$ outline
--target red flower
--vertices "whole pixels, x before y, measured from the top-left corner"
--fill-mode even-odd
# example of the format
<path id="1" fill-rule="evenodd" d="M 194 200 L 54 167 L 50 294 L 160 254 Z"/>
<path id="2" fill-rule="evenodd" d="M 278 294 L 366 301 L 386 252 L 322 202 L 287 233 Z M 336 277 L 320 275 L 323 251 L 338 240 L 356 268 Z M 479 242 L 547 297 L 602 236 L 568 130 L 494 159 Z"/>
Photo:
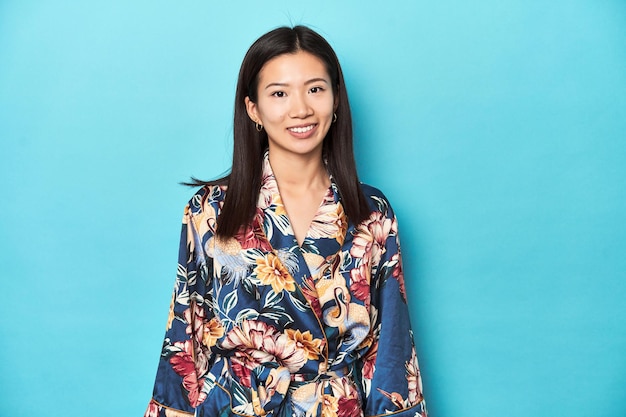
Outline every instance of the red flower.
<path id="1" fill-rule="evenodd" d="M 303 283 L 301 288 L 304 295 L 316 316 L 321 317 L 322 315 L 322 310 L 320 304 L 316 287 L 313 278 L 309 276 L 303 279 Z"/>
<path id="2" fill-rule="evenodd" d="M 358 417 L 362 416 L 361 412 L 361 408 L 359 402 L 357 398 L 347 398 L 343 397 L 338 399 L 338 406 L 337 417 Z"/>
<path id="3" fill-rule="evenodd" d="M 199 343 L 202 339 L 202 333 L 204 332 L 198 330 L 203 329 L 204 323 L 205 313 L 204 309 L 200 306 L 198 306 L 195 302 L 191 302 L 190 307 L 183 312 L 183 316 L 185 320 L 188 325 L 185 330 L 187 335 L 193 335 L 194 339 Z"/>
<path id="4" fill-rule="evenodd" d="M 351 270 L 350 273 L 351 280 L 350 291 L 354 297 L 364 302 L 366 307 L 369 311 L 370 299 L 370 271 L 367 264 L 361 264 L 359 267 Z"/>
<path id="5" fill-rule="evenodd" d="M 203 379 L 198 380 L 195 367 L 192 350 L 193 348 L 190 341 L 186 341 L 184 342 L 175 342 L 175 346 L 182 349 L 182 351 L 178 352 L 170 358 L 170 363 L 174 371 L 183 378 L 183 386 L 188 393 L 188 398 L 191 406 L 196 407 L 203 402 L 206 397 L 206 393 L 201 392 L 200 390 L 203 383 Z"/>
<path id="6" fill-rule="evenodd" d="M 159 405 L 153 401 L 150 401 L 150 402 L 146 411 L 144 415 L 144 417 L 158 417 L 159 413 Z"/>
<path id="7" fill-rule="evenodd" d="M 248 388 L 251 388 L 251 370 L 260 364 L 253 358 L 245 353 L 244 352 L 236 351 L 234 356 L 231 359 L 231 368 L 233 373 L 239 380 L 242 385 Z"/>
<path id="8" fill-rule="evenodd" d="M 242 249 L 246 249 L 253 248 L 258 249 L 264 252 L 270 252 L 272 248 L 259 224 L 258 219 L 253 222 L 253 226 L 240 229 L 238 233 L 234 237 L 236 241 L 240 244 Z"/>
<path id="9" fill-rule="evenodd" d="M 363 358 L 363 364 L 362 373 L 364 378 L 371 379 L 373 378 L 375 369 L 375 365 L 377 356 L 378 344 L 378 340 L 375 340 L 365 356 Z"/>

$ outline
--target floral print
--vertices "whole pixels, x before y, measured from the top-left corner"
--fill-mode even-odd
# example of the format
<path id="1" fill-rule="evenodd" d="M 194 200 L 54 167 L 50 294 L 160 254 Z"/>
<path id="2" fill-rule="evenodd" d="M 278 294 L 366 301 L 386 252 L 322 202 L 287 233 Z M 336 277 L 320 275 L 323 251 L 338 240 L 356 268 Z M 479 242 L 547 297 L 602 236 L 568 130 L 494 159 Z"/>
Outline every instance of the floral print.
<path id="1" fill-rule="evenodd" d="M 303 333 L 300 330 L 286 329 L 286 333 L 289 338 L 295 342 L 297 347 L 305 351 L 305 355 L 307 360 L 318 360 L 320 353 L 321 339 L 313 339 L 312 334 L 308 330 Z"/>
<path id="2" fill-rule="evenodd" d="M 287 269 L 279 260 L 277 256 L 270 252 L 267 256 L 261 257 L 256 260 L 257 265 L 254 271 L 258 280 L 261 285 L 271 285 L 272 289 L 275 293 L 280 293 L 285 289 L 288 291 L 295 291 L 294 281 L 287 270 Z"/>
<path id="3" fill-rule="evenodd" d="M 331 184 L 301 246 L 297 244 L 266 154 L 264 163 L 263 182 L 253 223 L 230 239 L 215 238 L 216 223 L 227 191 L 226 186 L 205 186 L 193 196 L 184 212 L 178 269 L 154 391 L 144 417 L 186 416 L 211 417 L 255 416 L 298 417 L 356 417 L 390 415 L 401 417 L 426 417 L 421 380 L 409 319 L 395 216 L 388 202 L 381 192 L 367 185 L 362 186 L 371 208 L 370 217 L 356 226 L 348 221 L 335 186 Z"/>
<path id="4" fill-rule="evenodd" d="M 211 320 L 204 324 L 204 333 L 202 338 L 202 342 L 205 346 L 209 348 L 213 347 L 216 343 L 224 334 L 224 329 L 218 319 L 214 317 Z"/>

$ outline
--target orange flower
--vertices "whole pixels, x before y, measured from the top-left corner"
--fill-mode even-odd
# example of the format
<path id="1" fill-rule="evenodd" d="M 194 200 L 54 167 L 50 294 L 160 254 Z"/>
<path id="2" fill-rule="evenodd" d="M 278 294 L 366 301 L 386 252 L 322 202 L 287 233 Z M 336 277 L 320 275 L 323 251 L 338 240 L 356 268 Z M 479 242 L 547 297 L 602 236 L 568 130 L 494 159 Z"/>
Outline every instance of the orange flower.
<path id="1" fill-rule="evenodd" d="M 324 394 L 322 401 L 322 417 L 337 417 L 338 405 L 338 399 L 330 395 Z"/>
<path id="2" fill-rule="evenodd" d="M 287 213 L 284 207 L 284 204 L 279 194 L 278 193 L 273 196 L 272 204 L 274 205 L 274 210 L 276 214 L 276 215 L 280 216 L 287 215 Z"/>
<path id="3" fill-rule="evenodd" d="M 204 330 L 203 334 L 202 339 L 203 344 L 208 347 L 212 347 L 216 344 L 217 340 L 221 338 L 224 334 L 225 330 L 220 321 L 216 318 L 212 318 L 209 322 L 204 323 Z"/>
<path id="4" fill-rule="evenodd" d="M 269 253 L 267 257 L 259 258 L 256 260 L 257 265 L 254 271 L 262 285 L 271 285 L 274 292 L 277 294 L 286 289 L 291 292 L 295 290 L 295 282 L 287 270 L 277 257 L 273 253 Z"/>
<path id="5" fill-rule="evenodd" d="M 303 333 L 299 331 L 301 330 L 286 329 L 287 336 L 292 340 L 293 340 L 298 348 L 304 350 L 306 358 L 309 360 L 318 360 L 320 353 L 321 339 L 313 339 L 312 334 L 308 330 Z"/>
<path id="6" fill-rule="evenodd" d="M 335 203 L 333 193 L 329 191 L 311 223 L 309 232 L 309 236 L 314 239 L 325 238 L 332 238 L 337 240 L 338 242 L 343 243 L 347 230 L 348 224 L 348 220 L 341 203 Z"/>

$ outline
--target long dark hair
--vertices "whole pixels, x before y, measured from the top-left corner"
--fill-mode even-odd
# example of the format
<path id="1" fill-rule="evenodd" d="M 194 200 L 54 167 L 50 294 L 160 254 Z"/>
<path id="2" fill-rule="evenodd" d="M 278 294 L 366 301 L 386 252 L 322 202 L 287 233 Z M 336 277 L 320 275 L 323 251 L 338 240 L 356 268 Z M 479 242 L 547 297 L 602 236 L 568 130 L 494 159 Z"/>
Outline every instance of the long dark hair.
<path id="1" fill-rule="evenodd" d="M 194 179 L 186 185 L 229 185 L 219 217 L 217 235 L 221 237 L 233 237 L 241 228 L 250 224 L 254 217 L 261 184 L 264 152 L 268 145 L 268 139 L 265 130 L 258 132 L 247 114 L 245 103 L 246 96 L 253 102 L 257 102 L 258 75 L 265 63 L 280 55 L 305 51 L 319 58 L 325 65 L 332 82 L 334 94 L 338 103 L 336 111 L 337 121 L 331 125 L 323 144 L 323 155 L 327 162 L 327 169 L 332 176 L 341 197 L 341 202 L 350 222 L 359 223 L 369 216 L 369 208 L 358 179 L 353 149 L 353 134 L 351 113 L 342 71 L 337 56 L 326 40 L 316 32 L 305 26 L 276 28 L 262 36 L 252 44 L 245 56 L 240 69 L 236 92 L 234 114 L 234 138 L 233 161 L 230 174 L 217 180 L 205 182 Z"/>

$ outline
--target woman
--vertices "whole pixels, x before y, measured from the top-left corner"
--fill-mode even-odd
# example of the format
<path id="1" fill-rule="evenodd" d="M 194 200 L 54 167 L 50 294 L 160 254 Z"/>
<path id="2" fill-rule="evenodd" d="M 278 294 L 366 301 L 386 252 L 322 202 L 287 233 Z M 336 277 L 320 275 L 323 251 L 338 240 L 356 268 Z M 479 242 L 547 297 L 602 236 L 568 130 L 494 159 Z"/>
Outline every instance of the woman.
<path id="1" fill-rule="evenodd" d="M 238 79 L 234 119 L 234 149 L 231 175 L 206 184 L 191 198 L 184 215 L 177 276 L 154 391 L 146 416 L 310 416 L 426 416 L 420 377 L 410 326 L 394 214 L 383 193 L 358 181 L 353 154 L 351 115 L 341 68 L 333 50 L 321 36 L 304 26 L 274 29 L 257 40 L 245 56 Z"/>

